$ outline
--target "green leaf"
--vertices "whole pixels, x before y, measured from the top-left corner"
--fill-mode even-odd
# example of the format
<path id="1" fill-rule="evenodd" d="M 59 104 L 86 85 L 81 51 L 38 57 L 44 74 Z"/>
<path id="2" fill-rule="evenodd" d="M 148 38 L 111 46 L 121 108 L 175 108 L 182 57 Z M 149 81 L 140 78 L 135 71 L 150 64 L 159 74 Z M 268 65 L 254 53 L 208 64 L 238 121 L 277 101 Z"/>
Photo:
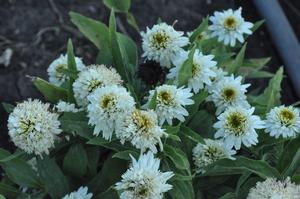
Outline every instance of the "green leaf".
<path id="1" fill-rule="evenodd" d="M 278 171 L 274 168 L 270 166 L 267 162 L 260 160 L 254 160 L 243 157 L 237 157 L 236 160 L 224 159 L 218 161 L 209 166 L 208 167 L 203 175 L 204 176 L 213 176 L 228 175 L 241 174 L 246 171 L 248 171 L 257 175 L 265 179 L 269 177 L 273 177 L 277 178 L 281 176 L 280 175 Z"/>
<path id="2" fill-rule="evenodd" d="M 3 183 L 5 182 L 0 182 L 0 193 L 4 195 L 5 197 L 10 198 L 16 198 L 16 196 L 20 194 L 20 191 L 16 188 L 10 185 Z"/>
<path id="3" fill-rule="evenodd" d="M 283 177 L 293 176 L 297 171 L 300 166 L 300 148 L 299 148 L 293 158 L 288 167 L 284 170 L 283 175 Z"/>
<path id="4" fill-rule="evenodd" d="M 261 106 L 260 111 L 260 113 L 265 113 L 271 111 L 269 110 L 275 106 L 276 106 L 280 105 L 281 101 L 280 103 L 281 93 L 280 95 L 281 89 L 281 84 L 283 77 L 283 68 L 281 67 L 276 73 L 274 77 L 270 80 L 267 88 L 265 88 L 264 92 L 260 95 L 256 97 L 252 100 L 252 104 L 260 106 Z"/>
<path id="5" fill-rule="evenodd" d="M 167 194 L 173 199 L 193 199 L 195 198 L 194 193 L 193 187 L 191 182 L 189 181 L 175 180 L 171 182 L 171 183 L 173 187 Z"/>
<path id="6" fill-rule="evenodd" d="M 0 199 L 6 199 L 1 193 L 0 195 Z"/>
<path id="7" fill-rule="evenodd" d="M 97 193 L 101 193 L 107 190 L 108 189 L 121 179 L 121 175 L 126 172 L 127 166 L 127 161 L 122 160 L 115 158 L 109 158 L 104 162 L 102 170 L 88 183 L 89 191 L 96 194 Z"/>
<path id="8" fill-rule="evenodd" d="M 246 76 L 246 78 L 270 78 L 274 77 L 274 74 L 267 71 L 255 71 L 251 73 Z"/>
<path id="9" fill-rule="evenodd" d="M 188 81 L 192 76 L 193 59 L 196 48 L 196 46 L 194 46 L 191 51 L 190 51 L 188 55 L 188 59 L 183 63 L 179 70 L 178 77 L 178 86 L 180 87 L 185 85 L 189 82 Z"/>
<path id="10" fill-rule="evenodd" d="M 59 118 L 61 125 L 61 127 L 65 133 L 66 132 L 72 134 L 75 132 L 78 135 L 84 138 L 89 139 L 94 137 L 93 134 L 93 126 L 92 128 L 89 124 L 88 126 L 88 119 L 85 112 L 80 112 L 74 113 L 70 112 L 66 112 Z"/>
<path id="11" fill-rule="evenodd" d="M 130 155 L 131 155 L 135 158 L 137 159 L 139 156 L 139 154 L 135 151 L 128 150 L 124 151 L 117 152 L 111 157 L 114 158 L 118 158 L 124 160 L 129 160 L 130 162 L 131 158 Z"/>
<path id="12" fill-rule="evenodd" d="M 266 64 L 272 59 L 269 57 L 266 57 L 262 58 L 257 58 L 245 59 L 243 65 L 245 67 L 249 67 L 254 68 L 259 70 L 260 69 L 261 69 L 266 66 Z"/>
<path id="13" fill-rule="evenodd" d="M 67 101 L 68 99 L 68 91 L 60 87 L 54 85 L 38 77 L 34 77 L 33 80 L 33 82 L 36 88 L 43 94 L 45 98 L 51 102 L 56 103 L 60 100 Z"/>
<path id="14" fill-rule="evenodd" d="M 152 97 L 149 102 L 148 107 L 150 109 L 155 110 L 156 109 L 157 97 L 157 92 L 156 89 Z"/>
<path id="15" fill-rule="evenodd" d="M 247 44 L 248 43 L 245 43 L 237 55 L 235 59 L 231 65 L 229 66 L 228 71 L 229 74 L 233 74 L 237 73 L 237 72 L 242 65 L 244 60 L 245 52 Z"/>
<path id="16" fill-rule="evenodd" d="M 95 196 L 94 199 L 119 199 L 119 195 L 117 191 L 112 187 L 109 188 L 109 189 L 102 193 Z"/>
<path id="17" fill-rule="evenodd" d="M 266 20 L 259 20 L 261 21 L 257 21 L 257 22 L 253 24 L 255 25 L 251 28 L 252 32 L 254 32 L 261 26 L 262 26 L 265 21 Z"/>
<path id="18" fill-rule="evenodd" d="M 101 146 L 105 148 L 110 149 L 117 152 L 122 151 L 131 150 L 135 151 L 137 150 L 132 147 L 127 146 L 125 145 L 126 144 L 122 145 L 119 140 L 105 140 L 104 138 L 100 137 L 95 137 L 91 139 L 87 142 L 87 144 Z"/>
<path id="19" fill-rule="evenodd" d="M 105 5 L 106 6 L 110 9 L 112 9 L 116 11 L 117 12 L 123 12 L 127 13 L 129 9 L 131 4 L 131 0 L 103 0 L 103 2 Z"/>
<path id="20" fill-rule="evenodd" d="M 236 199 L 236 195 L 237 194 L 230 192 L 228 193 L 227 193 L 218 199 Z"/>
<path id="21" fill-rule="evenodd" d="M 69 14 L 71 18 L 71 20 L 84 35 L 99 49 L 103 49 L 103 44 L 106 43 L 108 44 L 109 39 L 108 30 L 107 26 L 101 22 L 97 21 L 79 14 L 74 12 L 70 12 Z"/>
<path id="22" fill-rule="evenodd" d="M 179 123 L 179 124 L 175 126 L 171 126 L 167 125 L 168 126 L 163 126 L 163 129 L 165 129 L 165 131 L 168 135 L 168 139 L 169 138 L 176 141 L 181 141 L 179 137 L 178 136 L 179 131 L 180 129 L 181 123 Z"/>
<path id="23" fill-rule="evenodd" d="M 128 12 L 126 16 L 127 16 L 127 23 L 131 25 L 137 32 L 140 32 L 139 27 L 135 18 L 133 14 L 129 12 Z"/>
<path id="24" fill-rule="evenodd" d="M 204 102 L 208 95 L 208 92 L 207 91 L 203 91 L 201 92 L 196 94 L 192 96 L 192 100 L 194 100 L 194 104 L 191 105 L 186 107 L 186 108 L 189 113 L 189 115 L 186 120 L 186 123 L 188 123 L 198 111 L 199 110 L 199 106 Z"/>
<path id="25" fill-rule="evenodd" d="M 196 31 L 195 29 L 190 37 L 190 42 L 192 43 L 196 40 L 197 36 L 207 29 L 208 25 L 208 23 L 209 17 L 207 17 L 203 19 L 201 23 L 196 29 Z"/>
<path id="26" fill-rule="evenodd" d="M 299 136 L 296 138 L 291 140 L 284 148 L 283 152 L 282 152 L 277 165 L 277 169 L 281 172 L 283 172 L 288 169 L 291 164 L 294 160 L 295 157 L 297 157 L 297 154 L 300 147 L 300 136 Z"/>
<path id="27" fill-rule="evenodd" d="M 91 146 L 93 147 L 88 147 L 86 150 L 87 155 L 88 159 L 88 176 L 95 176 L 97 173 L 98 164 L 100 157 L 101 154 L 100 153 L 99 147 L 95 146 Z"/>
<path id="28" fill-rule="evenodd" d="M 66 178 L 59 167 L 56 163 L 54 159 L 49 159 L 49 157 L 45 156 L 44 155 L 43 159 L 38 159 L 37 164 L 38 172 L 47 192 L 53 199 L 59 199 L 61 198 L 70 192 L 69 185 L 69 184 Z"/>
<path id="29" fill-rule="evenodd" d="M 10 161 L 19 157 L 25 154 L 25 152 L 23 151 L 16 151 L 15 153 L 2 159 L 0 159 L 0 163 L 4 163 Z"/>
<path id="30" fill-rule="evenodd" d="M 78 178 L 82 177 L 87 171 L 88 162 L 88 158 L 85 150 L 81 144 L 77 143 L 72 145 L 66 155 L 63 162 L 63 169 L 68 173 Z"/>
<path id="31" fill-rule="evenodd" d="M 73 45 L 71 40 L 69 38 L 67 49 L 68 65 L 68 69 L 72 72 L 77 73 L 77 69 L 73 49 Z M 73 103 L 77 103 L 75 101 L 73 90 L 73 83 L 75 80 L 76 79 L 70 76 L 69 75 L 68 82 L 68 101 Z"/>
<path id="32" fill-rule="evenodd" d="M 25 160 L 18 158 L 14 158 L 9 161 L 5 161 L 0 163 L 8 178 L 15 183 L 21 186 L 31 188 L 31 187 L 36 188 L 40 188 L 41 184 L 35 172 L 31 167 Z M 0 159 L 10 158 L 11 154 L 9 152 L 3 149 L 0 149 Z"/>
<path id="33" fill-rule="evenodd" d="M 182 135 L 183 135 L 189 139 L 195 142 L 196 143 L 203 143 L 203 144 L 205 143 L 203 138 L 197 133 L 195 132 L 191 129 L 183 125 L 181 127 Z"/>
<path id="34" fill-rule="evenodd" d="M 165 144 L 164 147 L 164 151 L 165 155 L 171 159 L 174 164 L 176 168 L 189 171 L 190 167 L 190 165 L 185 153 L 180 149 L 179 148 L 175 148 L 169 145 Z"/>
<path id="35" fill-rule="evenodd" d="M 3 102 L 2 101 L 2 105 L 5 111 L 9 114 L 12 112 L 13 112 L 15 106 L 11 104 Z"/>
<path id="36" fill-rule="evenodd" d="M 125 82 L 128 82 L 128 75 L 126 69 L 126 63 L 123 59 L 121 52 L 120 46 L 117 35 L 116 30 L 116 23 L 114 11 L 112 9 L 109 21 L 109 38 L 110 46 L 112 54 L 113 60 L 113 64 L 116 69 L 123 79 L 127 81 Z"/>

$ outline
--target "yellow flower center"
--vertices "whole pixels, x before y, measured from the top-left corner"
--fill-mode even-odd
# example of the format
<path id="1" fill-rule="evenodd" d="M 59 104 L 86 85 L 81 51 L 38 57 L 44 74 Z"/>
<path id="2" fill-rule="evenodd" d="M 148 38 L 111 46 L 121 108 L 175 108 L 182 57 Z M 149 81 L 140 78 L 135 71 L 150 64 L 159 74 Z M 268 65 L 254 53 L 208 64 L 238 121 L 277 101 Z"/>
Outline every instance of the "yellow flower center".
<path id="1" fill-rule="evenodd" d="M 88 86 L 88 91 L 91 93 L 92 92 L 97 88 L 103 85 L 104 84 L 100 81 L 96 79 L 92 79 L 94 80 L 89 81 Z"/>
<path id="2" fill-rule="evenodd" d="M 152 40 L 152 44 L 155 48 L 159 50 L 160 49 L 165 49 L 167 46 L 168 41 L 170 37 L 163 31 L 159 32 L 154 35 L 153 36 Z"/>
<path id="3" fill-rule="evenodd" d="M 282 125 L 288 126 L 294 123 L 295 117 L 294 113 L 288 109 L 284 108 L 286 109 L 282 109 L 279 114 L 279 117 Z"/>
<path id="4" fill-rule="evenodd" d="M 67 64 L 58 64 L 56 67 L 56 78 L 60 80 L 64 77 L 63 71 L 66 69 L 67 69 Z"/>
<path id="5" fill-rule="evenodd" d="M 236 89 L 230 88 L 224 88 L 222 92 L 222 96 L 225 101 L 229 102 L 235 100 L 237 94 L 235 90 Z"/>
<path id="6" fill-rule="evenodd" d="M 173 98 L 170 92 L 166 91 L 162 91 L 158 93 L 158 97 L 159 101 L 160 101 L 164 104 L 166 105 L 170 105 L 173 104 Z"/>
<path id="7" fill-rule="evenodd" d="M 34 124 L 35 126 L 34 122 L 33 122 L 29 120 L 21 120 L 20 123 L 20 129 L 22 130 L 22 134 L 27 134 L 33 130 L 34 128 Z"/>
<path id="8" fill-rule="evenodd" d="M 232 112 L 227 118 L 226 127 L 231 130 L 234 134 L 234 135 L 238 136 L 244 134 L 245 132 L 246 125 L 247 119 L 245 116 L 238 112 Z"/>
<path id="9" fill-rule="evenodd" d="M 152 118 L 147 117 L 147 115 L 143 114 L 141 111 L 137 110 L 136 109 L 133 113 L 133 119 L 134 123 L 138 126 L 138 129 L 145 130 L 149 129 L 154 125 L 151 119 Z"/>
<path id="10" fill-rule="evenodd" d="M 115 103 L 115 97 L 113 95 L 109 94 L 109 95 L 104 96 L 100 104 L 101 106 L 101 108 L 106 109 L 114 105 Z"/>
<path id="11" fill-rule="evenodd" d="M 193 63 L 192 68 L 192 75 L 193 77 L 200 72 L 200 65 L 198 64 Z"/>
<path id="12" fill-rule="evenodd" d="M 225 19 L 224 23 L 224 27 L 229 30 L 235 30 L 237 26 L 237 20 L 233 17 L 229 17 Z"/>

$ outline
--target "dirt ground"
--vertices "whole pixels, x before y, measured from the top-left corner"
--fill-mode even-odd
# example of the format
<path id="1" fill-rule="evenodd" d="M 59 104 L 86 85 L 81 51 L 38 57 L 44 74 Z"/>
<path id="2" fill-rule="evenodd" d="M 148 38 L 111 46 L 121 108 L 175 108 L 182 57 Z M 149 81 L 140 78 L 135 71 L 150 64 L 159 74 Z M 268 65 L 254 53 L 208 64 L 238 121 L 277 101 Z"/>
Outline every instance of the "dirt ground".
<path id="1" fill-rule="evenodd" d="M 109 14 L 109 10 L 98 0 L 0 0 L 0 55 L 7 49 L 11 49 L 13 53 L 9 66 L 0 65 L 0 101 L 9 102 L 20 101 L 27 98 L 41 98 L 40 94 L 36 91 L 27 75 L 47 78 L 46 69 L 51 61 L 66 51 L 66 45 L 68 38 L 72 38 L 75 49 L 76 55 L 82 57 L 85 63 L 89 64 L 93 63 L 96 57 L 97 51 L 95 47 L 81 35 L 71 23 L 68 16 L 68 11 L 75 11 L 87 16 L 100 20 L 107 23 Z M 156 23 L 158 17 L 171 24 L 177 19 L 176 29 L 189 30 L 194 29 L 201 21 L 202 17 L 213 13 L 214 10 L 220 10 L 242 6 L 244 10 L 244 15 L 247 20 L 252 21 L 260 20 L 259 15 L 250 0 L 246 1 L 222 0 L 215 1 L 209 0 L 132 0 L 133 4 L 131 10 L 136 18 L 141 30 L 145 30 L 146 25 L 151 26 Z M 262 57 L 272 57 L 269 67 L 269 71 L 275 71 L 282 63 L 276 52 L 266 28 L 264 26 L 250 38 L 246 56 L 257 58 Z M 282 0 L 280 1 L 286 12 L 299 38 L 300 38 L 300 26 L 298 26 L 300 19 L 300 2 L 289 0 Z M 7 115 L 1 106 L 0 109 L 0 147 L 11 148 L 12 146 L 8 141 L 6 125 L 7 121 Z M 292 86 L 287 77 L 284 82 L 283 97 L 284 103 L 290 104 L 297 100 L 294 94 Z M 137 42 L 141 42 L 139 36 L 132 28 L 127 25 L 123 15 L 118 15 L 118 25 L 119 29 L 130 34 Z"/>

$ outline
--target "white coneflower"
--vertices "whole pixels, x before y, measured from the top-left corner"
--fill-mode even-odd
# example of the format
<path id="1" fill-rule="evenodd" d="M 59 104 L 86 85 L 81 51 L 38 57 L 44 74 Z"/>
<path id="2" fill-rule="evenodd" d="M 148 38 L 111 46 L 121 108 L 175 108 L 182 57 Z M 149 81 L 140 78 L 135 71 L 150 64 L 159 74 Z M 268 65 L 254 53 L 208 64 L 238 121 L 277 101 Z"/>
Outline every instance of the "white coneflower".
<path id="1" fill-rule="evenodd" d="M 245 34 L 249 35 L 252 34 L 252 30 L 253 24 L 245 21 L 241 14 L 242 10 L 241 6 L 239 9 L 235 10 L 229 9 L 225 11 L 221 12 L 214 12 L 214 16 L 212 16 L 209 18 L 212 23 L 208 28 L 211 32 L 212 30 L 211 36 L 214 37 L 218 37 L 218 41 L 222 41 L 226 45 L 235 46 L 236 44 L 236 40 L 237 40 L 242 43 L 244 42 L 244 38 L 243 35 Z"/>
<path id="2" fill-rule="evenodd" d="M 8 126 L 9 134 L 11 138 L 15 145 L 26 152 L 30 154 L 42 155 L 44 153 L 49 155 L 49 149 L 54 146 L 54 142 L 57 135 L 61 133 L 60 124 L 58 119 L 59 115 L 50 111 L 50 105 L 46 103 L 46 105 L 38 100 L 32 100 L 30 99 L 17 105 L 9 116 L 8 121 Z"/>
<path id="3" fill-rule="evenodd" d="M 98 136 L 101 131 L 103 136 L 107 140 L 111 139 L 113 133 L 116 127 L 116 123 L 118 119 L 122 118 L 126 114 L 134 109 L 135 104 L 134 100 L 130 95 L 125 88 L 114 85 L 112 86 L 108 86 L 96 89 L 92 94 L 88 96 L 89 104 L 87 108 L 89 120 L 89 124 L 95 125 L 94 131 L 94 135 Z"/>
<path id="4" fill-rule="evenodd" d="M 61 113 L 64 112 L 72 112 L 76 113 L 77 112 L 82 111 L 82 109 L 76 108 L 75 104 L 71 103 L 70 103 L 63 101 L 60 100 L 55 107 L 56 107 L 57 111 Z"/>
<path id="5" fill-rule="evenodd" d="M 114 68 L 109 68 L 104 65 L 92 65 L 90 66 L 89 66 L 84 70 L 79 73 L 78 77 L 73 84 L 73 89 L 75 98 L 77 102 L 80 106 L 87 106 L 88 102 L 87 97 L 89 94 L 95 90 L 100 87 L 115 85 L 121 85 L 122 81 L 120 76 Z"/>
<path id="6" fill-rule="evenodd" d="M 150 93 L 149 100 L 145 107 L 149 107 L 149 103 L 153 97 L 155 92 L 156 92 L 156 108 L 155 110 L 158 116 L 159 122 L 160 126 L 161 125 L 166 121 L 171 125 L 172 124 L 172 120 L 175 118 L 181 121 L 181 122 L 185 121 L 185 120 L 184 116 L 188 116 L 189 113 L 187 111 L 184 107 L 184 106 L 193 104 L 195 102 L 191 99 L 190 99 L 193 95 L 190 89 L 181 87 L 182 88 L 177 88 L 176 86 L 172 85 L 163 85 L 158 87 L 154 90 L 151 90 Z"/>
<path id="7" fill-rule="evenodd" d="M 216 76 L 211 78 L 211 83 L 210 85 L 206 85 L 206 87 L 205 87 L 209 93 L 212 93 L 213 91 L 216 87 L 217 83 L 223 79 L 224 77 L 228 75 L 228 73 L 221 68 L 217 67 L 212 67 L 212 69 L 216 75 Z"/>
<path id="8" fill-rule="evenodd" d="M 81 186 L 78 190 L 71 193 L 63 197 L 62 199 L 91 199 L 93 195 L 92 193 L 88 193 L 88 189 L 87 187 L 83 187 Z"/>
<path id="9" fill-rule="evenodd" d="M 218 116 L 218 121 L 213 125 L 217 130 L 216 135 L 215 133 L 215 138 L 223 138 L 225 147 L 230 149 L 234 146 L 236 150 L 240 150 L 242 142 L 247 148 L 258 143 L 257 134 L 255 129 L 260 129 L 264 128 L 265 124 L 258 116 L 252 115 L 255 109 L 253 108 L 248 109 L 241 107 L 229 107 L 226 111 Z"/>
<path id="10" fill-rule="evenodd" d="M 60 55 L 60 57 L 54 60 L 49 66 L 47 70 L 49 78 L 49 82 L 57 86 L 59 86 L 63 85 L 66 81 L 66 76 L 63 72 L 64 70 L 68 68 L 68 60 L 67 55 Z M 76 66 L 78 71 L 82 71 L 85 67 L 85 66 L 82 61 L 81 58 L 77 57 L 75 57 Z"/>
<path id="11" fill-rule="evenodd" d="M 149 152 L 141 156 L 137 162 L 132 156 L 132 164 L 130 168 L 122 175 L 122 180 L 116 184 L 116 188 L 120 193 L 120 199 L 162 199 L 164 193 L 172 189 L 172 186 L 166 183 L 170 178 L 174 175 L 173 172 L 161 172 L 159 169 L 160 164 L 160 160 L 154 157 L 153 153 Z"/>
<path id="12" fill-rule="evenodd" d="M 147 27 L 147 32 L 141 32 L 142 40 L 142 47 L 144 52 L 142 56 L 147 58 L 149 60 L 153 60 L 157 62 L 162 66 L 166 67 L 170 67 L 173 59 L 182 51 L 183 51 L 182 47 L 186 46 L 189 42 L 188 38 L 183 36 L 184 32 L 177 31 L 171 26 L 170 26 L 165 23 L 162 23 L 155 25 L 150 29 Z"/>
<path id="13" fill-rule="evenodd" d="M 132 145 L 141 150 L 142 153 L 149 149 L 154 153 L 158 152 L 157 151 L 156 145 L 159 144 L 161 150 L 163 150 L 163 146 L 161 142 L 161 137 L 167 135 L 162 128 L 158 125 L 158 121 L 157 116 L 155 112 L 151 110 L 146 111 L 142 110 L 135 109 L 131 114 L 126 115 L 124 119 L 119 120 L 116 131 L 116 136 L 121 139 L 121 142 L 130 141 Z"/>
<path id="14" fill-rule="evenodd" d="M 216 77 L 216 75 L 212 68 L 216 67 L 217 62 L 213 60 L 214 56 L 212 55 L 204 55 L 197 49 L 194 54 L 193 58 L 192 71 L 192 76 L 188 81 L 188 87 L 192 89 L 196 93 L 198 93 L 200 89 L 204 88 L 204 85 L 211 85 L 211 79 L 215 77 Z M 180 70 L 183 64 L 188 58 L 188 52 L 186 52 L 184 56 L 179 56 L 180 58 L 175 60 L 177 61 L 174 63 L 176 67 L 175 67 L 171 69 L 169 75 L 168 73 L 168 78 L 175 78 L 175 80 L 178 76 L 178 73 Z"/>
<path id="15" fill-rule="evenodd" d="M 247 199 L 299 199 L 300 197 L 300 186 L 295 184 L 291 182 L 289 177 L 282 181 L 278 180 L 274 178 L 267 178 L 265 181 L 256 183 L 256 186 L 251 189 L 247 197 Z"/>
<path id="16" fill-rule="evenodd" d="M 265 131 L 271 135 L 277 138 L 281 136 L 285 138 L 290 137 L 295 137 L 300 131 L 300 120 L 299 111 L 298 109 L 291 106 L 286 107 L 284 106 L 274 107 L 267 115 L 266 118 L 266 127 Z"/>
<path id="17" fill-rule="evenodd" d="M 233 75 L 230 76 L 222 78 L 222 81 L 218 81 L 211 90 L 211 95 L 206 99 L 209 101 L 215 102 L 214 103 L 217 108 L 216 113 L 218 115 L 226 109 L 227 107 L 234 106 L 250 107 L 246 99 L 247 98 L 245 94 L 247 92 L 247 88 L 251 85 L 249 84 L 241 84 L 242 78 L 241 76 L 236 77 L 235 79 Z"/>
<path id="18" fill-rule="evenodd" d="M 223 143 L 221 140 L 217 140 L 205 139 L 204 138 L 205 144 L 200 143 L 195 146 L 193 150 L 193 159 L 195 163 L 196 169 L 196 173 L 204 173 L 205 171 L 205 167 L 206 167 L 211 164 L 218 160 L 226 158 L 231 159 L 235 159 L 232 155 L 236 154 L 236 151 L 228 148 L 225 148 Z"/>

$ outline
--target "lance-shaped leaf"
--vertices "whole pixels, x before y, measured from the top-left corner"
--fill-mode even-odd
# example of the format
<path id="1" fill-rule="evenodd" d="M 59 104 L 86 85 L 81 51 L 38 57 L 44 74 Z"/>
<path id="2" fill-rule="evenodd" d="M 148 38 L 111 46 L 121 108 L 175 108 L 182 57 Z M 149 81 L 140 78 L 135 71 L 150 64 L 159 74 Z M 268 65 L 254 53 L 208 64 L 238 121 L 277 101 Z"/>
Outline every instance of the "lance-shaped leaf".
<path id="1" fill-rule="evenodd" d="M 229 64 L 228 71 L 230 74 L 234 74 L 238 72 L 239 69 L 243 64 L 247 43 L 245 43 L 239 52 L 234 60 L 230 66 Z"/>
<path id="2" fill-rule="evenodd" d="M 183 63 L 179 70 L 178 77 L 178 86 L 183 86 L 187 84 L 189 79 L 192 77 L 193 63 L 194 54 L 196 49 L 196 46 L 194 46 L 191 51 L 190 51 L 188 55 L 188 59 Z"/>

